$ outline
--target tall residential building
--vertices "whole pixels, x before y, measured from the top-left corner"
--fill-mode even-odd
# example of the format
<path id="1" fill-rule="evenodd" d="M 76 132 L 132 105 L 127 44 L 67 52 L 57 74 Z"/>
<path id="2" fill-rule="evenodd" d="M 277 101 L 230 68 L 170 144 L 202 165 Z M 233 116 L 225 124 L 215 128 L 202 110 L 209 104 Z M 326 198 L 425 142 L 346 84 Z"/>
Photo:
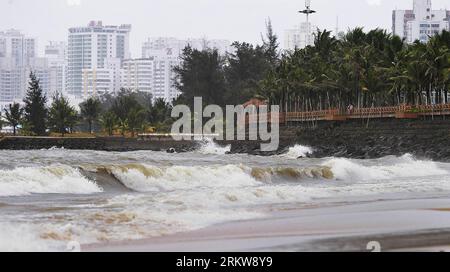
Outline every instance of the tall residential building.
<path id="1" fill-rule="evenodd" d="M 435 35 L 445 30 L 450 30 L 450 11 L 442 9 L 438 10 L 432 10 L 432 0 L 413 0 L 413 10 L 393 10 L 393 20 L 392 29 L 394 34 L 404 39 L 409 43 L 414 43 L 417 39 L 421 42 L 427 42 L 431 36 Z"/>
<path id="2" fill-rule="evenodd" d="M 176 76 L 174 71 L 174 67 L 178 66 L 181 62 L 180 55 L 175 53 L 168 48 L 157 50 L 150 50 L 146 52 L 145 59 L 151 59 L 153 63 L 152 72 L 151 92 L 154 99 L 162 98 L 169 102 L 178 97 L 180 93 L 175 86 L 176 81 Z"/>
<path id="3" fill-rule="evenodd" d="M 50 76 L 49 83 L 49 92 L 53 94 L 57 92 L 62 93 L 66 93 L 66 83 L 67 61 L 67 44 L 64 42 L 57 42 L 51 41 L 45 48 L 45 58 L 47 59 Z"/>
<path id="4" fill-rule="evenodd" d="M 97 87 L 102 88 L 106 85 L 104 81 L 106 77 L 104 74 L 107 69 L 111 74 L 108 78 L 114 77 L 114 71 L 107 68 L 106 59 L 117 59 L 121 60 L 130 58 L 129 37 L 131 30 L 131 25 L 111 26 L 104 26 L 101 21 L 96 22 L 94 21 L 85 27 L 69 28 L 68 48 L 67 92 L 71 95 L 78 97 L 104 91 L 104 89 L 96 89 Z M 106 90 L 112 92 L 117 90 Z M 87 78 L 83 79 L 84 74 Z M 98 82 L 91 82 L 93 80 Z"/>
<path id="5" fill-rule="evenodd" d="M 121 72 L 122 60 L 118 58 L 107 58 L 104 60 L 104 64 L 103 68 L 89 69 L 83 69 L 82 74 L 83 72 L 82 80 L 83 78 L 83 97 L 98 96 L 106 93 L 117 94 L 121 87 Z"/>
<path id="6" fill-rule="evenodd" d="M 220 54 L 224 55 L 227 53 L 232 52 L 233 49 L 230 42 L 228 40 L 218 39 L 180 39 L 169 37 L 159 37 L 155 38 L 150 38 L 143 44 L 142 51 L 142 57 L 153 55 L 151 51 L 167 50 L 169 54 L 176 56 L 180 56 L 184 48 L 189 45 L 193 48 L 198 50 L 202 50 L 208 48 L 217 49 Z"/>
<path id="7" fill-rule="evenodd" d="M 15 61 L 11 58 L 0 58 L 0 108 L 15 101 L 19 101 L 22 96 L 26 85 L 24 84 L 25 78 L 24 69 L 15 65 Z"/>
<path id="8" fill-rule="evenodd" d="M 0 58 L 12 58 L 15 66 L 24 67 L 28 65 L 30 58 L 36 57 L 36 38 L 27 37 L 18 30 L 11 29 L 11 30 L 4 31 L 0 32 Z"/>
<path id="9" fill-rule="evenodd" d="M 289 50 L 302 49 L 308 46 L 312 46 L 314 43 L 314 32 L 316 31 L 317 27 L 308 22 L 304 22 L 299 25 L 291 29 L 285 30 L 284 43 L 284 49 Z"/>
<path id="10" fill-rule="evenodd" d="M 11 103 L 15 101 L 19 101 L 23 98 L 27 85 L 28 77 L 32 61 L 36 56 L 36 40 L 33 38 L 27 37 L 17 30 L 0 31 L 0 102 L 1 106 Z"/>
<path id="11" fill-rule="evenodd" d="M 125 88 L 143 92 L 152 93 L 153 87 L 154 65 L 155 67 L 154 58 L 143 58 L 139 59 L 132 59 L 124 60 L 123 64 L 121 85 Z"/>

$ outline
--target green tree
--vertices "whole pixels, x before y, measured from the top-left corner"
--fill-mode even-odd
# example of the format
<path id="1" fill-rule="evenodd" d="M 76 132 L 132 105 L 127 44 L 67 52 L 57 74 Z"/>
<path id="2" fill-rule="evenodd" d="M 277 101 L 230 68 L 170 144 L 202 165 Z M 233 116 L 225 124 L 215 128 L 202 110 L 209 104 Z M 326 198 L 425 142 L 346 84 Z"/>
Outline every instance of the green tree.
<path id="1" fill-rule="evenodd" d="M 72 127 L 76 124 L 77 120 L 77 114 L 76 110 L 72 107 L 67 99 L 63 96 L 57 93 L 53 98 L 52 104 L 49 111 L 48 122 L 51 130 L 60 133 L 64 137 L 66 133 L 71 132 Z"/>
<path id="2" fill-rule="evenodd" d="M 94 98 L 90 98 L 84 102 L 80 104 L 80 110 L 81 116 L 88 124 L 89 129 L 89 133 L 93 134 L 93 125 L 98 119 L 101 112 L 101 104 L 99 100 Z"/>
<path id="3" fill-rule="evenodd" d="M 226 86 L 226 90 L 223 96 L 226 103 L 231 105 L 242 104 L 255 96 L 258 92 L 260 88 L 260 82 L 267 74 L 271 69 L 271 62 L 263 46 L 254 46 L 248 43 L 241 43 L 235 42 L 233 45 L 235 52 L 227 56 L 227 60 L 228 64 L 225 68 Z"/>
<path id="4" fill-rule="evenodd" d="M 48 112 L 46 106 L 47 99 L 42 90 L 40 86 L 39 78 L 38 80 L 34 73 L 30 73 L 30 78 L 29 85 L 24 102 L 25 103 L 24 112 L 26 125 L 34 135 L 46 135 L 46 121 Z"/>
<path id="5" fill-rule="evenodd" d="M 117 119 L 117 124 L 121 132 L 121 135 L 124 137 L 126 133 L 129 128 L 128 119 L 128 115 L 127 118 L 124 119 L 120 118 Z"/>
<path id="6" fill-rule="evenodd" d="M 114 100 L 110 109 L 117 116 L 118 120 L 122 120 L 125 121 L 128 117 L 128 113 L 134 108 L 140 107 L 141 108 L 142 106 L 132 93 L 125 90 L 123 90 Z"/>
<path id="7" fill-rule="evenodd" d="M 107 111 L 101 116 L 100 121 L 101 124 L 103 128 L 108 134 L 110 136 L 112 136 L 116 127 L 117 123 L 117 116 L 111 111 Z"/>
<path id="8" fill-rule="evenodd" d="M 266 23 L 266 35 L 262 37 L 263 45 L 262 47 L 264 51 L 267 60 L 271 65 L 274 69 L 279 62 L 279 45 L 278 38 L 274 32 L 273 29 L 271 19 L 269 18 Z"/>
<path id="9" fill-rule="evenodd" d="M 181 56 L 182 61 L 180 65 L 174 68 L 176 76 L 175 86 L 179 89 L 186 104 L 193 106 L 194 97 L 202 97 L 204 103 L 211 104 L 224 105 L 225 81 L 224 69 L 225 63 L 225 58 L 219 54 L 218 49 L 206 49 L 201 51 L 193 49 L 189 46 L 183 50 L 183 54 Z"/>
<path id="10" fill-rule="evenodd" d="M 22 121 L 24 109 L 22 108 L 21 107 L 19 103 L 14 103 L 9 105 L 9 109 L 4 109 L 6 122 L 9 125 L 13 127 L 13 135 L 16 136 L 17 132 L 17 128 L 20 124 Z"/>
<path id="11" fill-rule="evenodd" d="M 164 123 L 166 120 L 171 119 L 171 116 L 172 106 L 168 103 L 162 98 L 159 98 L 153 103 L 148 113 L 148 120 L 151 124 L 156 125 L 160 123 Z"/>
<path id="12" fill-rule="evenodd" d="M 131 132 L 133 138 L 135 135 L 136 131 L 141 130 L 145 123 L 146 123 L 145 118 L 146 120 L 146 112 L 143 108 L 139 107 L 135 107 L 130 110 L 127 117 L 128 123 L 128 127 Z"/>

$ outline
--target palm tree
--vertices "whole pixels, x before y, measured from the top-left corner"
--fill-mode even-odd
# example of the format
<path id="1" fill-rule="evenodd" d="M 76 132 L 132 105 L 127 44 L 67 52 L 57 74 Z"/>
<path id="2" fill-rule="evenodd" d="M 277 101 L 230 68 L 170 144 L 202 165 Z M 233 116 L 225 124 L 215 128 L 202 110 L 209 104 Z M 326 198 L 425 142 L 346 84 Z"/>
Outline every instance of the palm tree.
<path id="1" fill-rule="evenodd" d="M 137 107 L 132 109 L 131 110 L 128 114 L 128 119 L 127 117 L 128 122 L 127 124 L 129 129 L 131 130 L 132 136 L 133 138 L 135 135 L 136 130 L 138 130 L 142 128 L 145 122 L 146 115 L 146 111 L 142 108 Z"/>
<path id="2" fill-rule="evenodd" d="M 101 124 L 103 128 L 109 134 L 107 135 L 112 136 L 114 132 L 114 130 L 117 124 L 117 116 L 111 111 L 107 111 L 101 116 L 100 121 Z"/>
<path id="3" fill-rule="evenodd" d="M 80 109 L 82 118 L 87 121 L 89 128 L 89 133 L 93 134 L 93 126 L 94 122 L 96 122 L 101 112 L 101 104 L 99 100 L 94 98 L 90 98 L 84 102 L 80 105 Z"/>
<path id="4" fill-rule="evenodd" d="M 117 124 L 120 129 L 121 133 L 122 136 L 124 137 L 126 133 L 126 132 L 129 128 L 128 119 L 126 118 L 124 119 L 119 117 L 118 119 L 117 117 Z"/>
<path id="5" fill-rule="evenodd" d="M 23 117 L 24 109 L 22 108 L 21 107 L 19 103 L 14 103 L 9 105 L 9 111 L 8 109 L 4 109 L 5 114 L 5 118 L 8 124 L 13 127 L 13 135 L 16 136 L 17 132 L 17 128 L 22 121 Z"/>

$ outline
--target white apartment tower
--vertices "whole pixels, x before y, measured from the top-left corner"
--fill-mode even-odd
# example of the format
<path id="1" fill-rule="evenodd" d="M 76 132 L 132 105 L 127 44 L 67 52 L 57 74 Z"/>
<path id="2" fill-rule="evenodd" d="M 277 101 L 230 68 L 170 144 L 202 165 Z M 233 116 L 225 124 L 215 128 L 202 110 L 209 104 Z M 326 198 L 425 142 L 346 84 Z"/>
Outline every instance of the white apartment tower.
<path id="1" fill-rule="evenodd" d="M 176 77 L 175 73 L 173 69 L 181 63 L 180 55 L 175 53 L 171 48 L 167 48 L 163 49 L 147 50 L 144 56 L 144 59 L 149 59 L 153 62 L 152 73 L 151 92 L 153 96 L 153 99 L 157 99 L 161 98 L 166 100 L 167 102 L 171 102 L 172 100 L 177 98 L 180 94 L 175 86 L 176 81 L 175 77 Z"/>
<path id="2" fill-rule="evenodd" d="M 45 48 L 45 57 L 47 60 L 50 74 L 49 87 L 49 92 L 53 94 L 57 92 L 65 94 L 66 92 L 66 84 L 67 62 L 67 44 L 64 42 L 59 42 L 51 41 Z"/>
<path id="3" fill-rule="evenodd" d="M 174 56 L 180 56 L 184 48 L 189 45 L 194 49 L 201 50 L 209 48 L 216 49 L 218 50 L 219 54 L 224 55 L 228 53 L 232 52 L 233 49 L 230 42 L 228 40 L 220 39 L 180 39 L 169 37 L 157 37 L 155 38 L 150 38 L 145 42 L 142 47 L 142 57 L 152 55 L 152 51 L 165 50 L 170 51 L 170 54 Z M 157 51 L 157 55 L 159 54 Z"/>
<path id="4" fill-rule="evenodd" d="M 28 75 L 29 69 L 32 59 L 36 57 L 36 40 L 33 38 L 27 37 L 18 30 L 8 30 L 6 31 L 0 31 L 0 104 L 1 108 L 7 104 L 17 101 L 20 102 L 24 94 L 27 87 Z"/>
<path id="5" fill-rule="evenodd" d="M 299 25 L 285 31 L 284 42 L 284 49 L 287 50 L 292 51 L 296 49 L 302 49 L 308 46 L 314 45 L 314 33 L 318 27 L 313 25 L 309 22 L 304 22 Z"/>
<path id="6" fill-rule="evenodd" d="M 154 87 L 153 85 L 154 67 L 155 66 L 153 58 L 143 58 L 139 59 L 129 59 L 123 61 L 122 78 L 121 82 L 123 87 L 134 91 L 138 91 L 150 93 L 154 93 L 152 91 Z"/>
<path id="7" fill-rule="evenodd" d="M 114 75 L 115 69 L 108 69 L 116 66 L 116 59 L 122 60 L 130 58 L 129 37 L 131 30 L 131 25 L 111 26 L 104 26 L 101 21 L 94 21 L 85 27 L 69 28 L 68 48 L 67 92 L 71 95 L 78 97 L 93 95 L 99 92 L 104 92 L 106 84 L 104 80 L 108 79 L 120 78 L 120 75 Z M 118 86 L 121 84 L 111 83 L 110 86 Z M 111 89 L 105 91 L 115 92 L 118 90 Z M 109 63 L 106 59 L 112 59 Z M 111 73 L 106 77 L 105 73 Z"/>
<path id="8" fill-rule="evenodd" d="M 409 43 L 412 43 L 416 41 L 427 42 L 430 37 L 450 28 L 449 21 L 450 23 L 450 11 L 442 9 L 438 10 L 433 10 L 431 0 L 413 0 L 413 10 L 393 10 L 393 33 L 404 39 Z"/>
<path id="9" fill-rule="evenodd" d="M 82 69 L 83 89 L 83 97 L 97 96 L 109 93 L 116 95 L 121 87 L 121 72 L 122 60 L 119 58 L 106 58 L 104 61 L 104 65 L 102 68 L 90 69 Z"/>
<path id="10" fill-rule="evenodd" d="M 6 31 L 0 32 L 0 58 L 10 58 L 14 61 L 14 65 L 20 67 L 26 67 L 29 63 L 29 59 L 36 56 L 36 39 L 34 38 L 27 37 L 17 30 L 12 29 Z"/>

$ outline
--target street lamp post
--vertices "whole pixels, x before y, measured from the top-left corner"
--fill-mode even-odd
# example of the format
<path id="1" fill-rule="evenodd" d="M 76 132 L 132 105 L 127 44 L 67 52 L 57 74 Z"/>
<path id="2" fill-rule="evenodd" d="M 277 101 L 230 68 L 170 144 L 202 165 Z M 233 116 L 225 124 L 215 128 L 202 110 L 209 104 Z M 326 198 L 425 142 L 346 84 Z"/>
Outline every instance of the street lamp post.
<path id="1" fill-rule="evenodd" d="M 307 34 L 308 40 L 307 45 L 310 45 L 311 29 L 309 22 L 309 16 L 312 14 L 316 13 L 316 11 L 311 9 L 311 0 L 305 0 L 305 5 L 306 9 L 298 12 L 306 15 L 306 20 L 308 28 L 308 32 Z"/>

